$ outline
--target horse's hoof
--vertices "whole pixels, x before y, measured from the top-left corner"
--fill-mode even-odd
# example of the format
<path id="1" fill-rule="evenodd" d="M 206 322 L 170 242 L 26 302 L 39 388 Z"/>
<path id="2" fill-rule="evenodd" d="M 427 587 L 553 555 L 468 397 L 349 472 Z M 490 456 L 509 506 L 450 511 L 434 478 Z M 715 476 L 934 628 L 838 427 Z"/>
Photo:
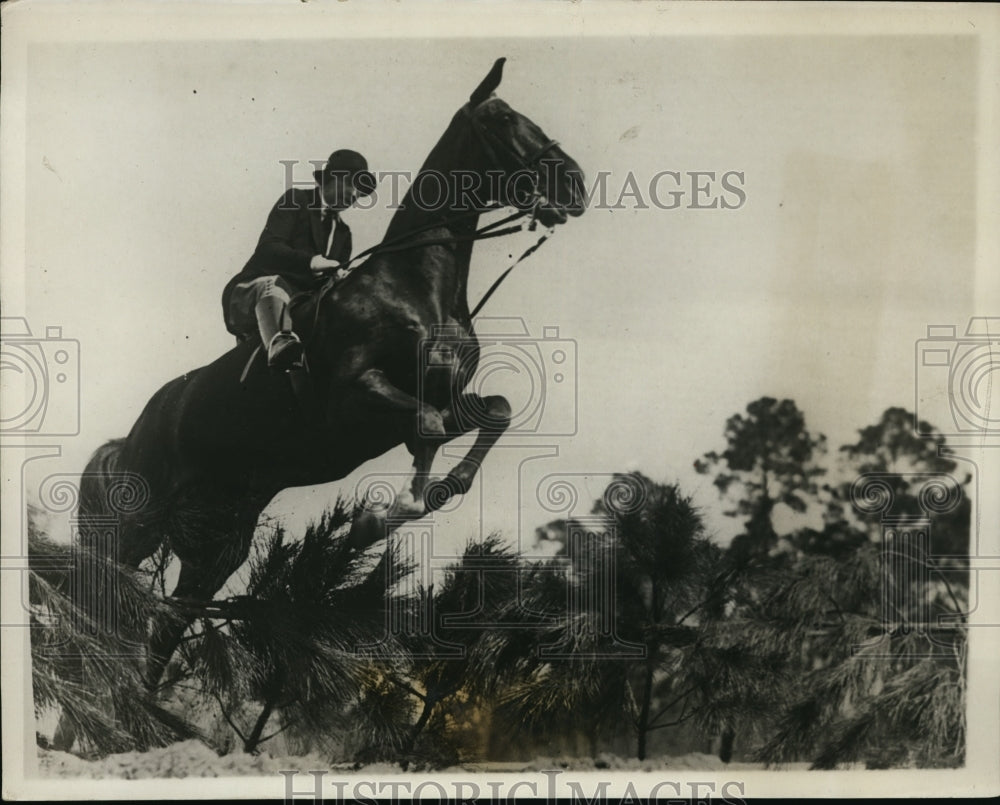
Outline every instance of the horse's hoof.
<path id="1" fill-rule="evenodd" d="M 402 519 L 409 520 L 416 519 L 423 516 L 427 511 L 423 503 L 418 503 L 408 489 L 404 489 L 398 494 L 389 514 L 390 519 Z"/>
<path id="2" fill-rule="evenodd" d="M 368 511 L 359 511 L 354 519 L 348 537 L 348 541 L 352 548 L 359 551 L 364 551 L 381 539 L 387 538 L 385 514 L 378 514 Z"/>

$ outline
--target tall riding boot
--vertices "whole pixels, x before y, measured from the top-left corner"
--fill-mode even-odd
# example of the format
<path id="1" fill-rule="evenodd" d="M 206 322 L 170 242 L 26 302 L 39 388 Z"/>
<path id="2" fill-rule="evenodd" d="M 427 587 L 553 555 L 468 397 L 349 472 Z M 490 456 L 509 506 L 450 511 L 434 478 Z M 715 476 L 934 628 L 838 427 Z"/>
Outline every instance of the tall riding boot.
<path id="1" fill-rule="evenodd" d="M 262 341 L 267 351 L 268 367 L 278 370 L 302 369 L 303 347 L 297 336 L 292 332 L 292 323 L 286 304 L 283 300 L 270 296 L 264 296 L 255 305 L 255 312 Z"/>

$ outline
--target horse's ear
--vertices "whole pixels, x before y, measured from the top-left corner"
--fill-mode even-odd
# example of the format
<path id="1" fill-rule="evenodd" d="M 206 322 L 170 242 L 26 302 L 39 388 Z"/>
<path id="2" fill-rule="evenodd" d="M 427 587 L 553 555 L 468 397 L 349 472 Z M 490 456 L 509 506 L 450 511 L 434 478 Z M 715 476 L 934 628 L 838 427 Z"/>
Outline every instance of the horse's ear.
<path id="1" fill-rule="evenodd" d="M 497 59 L 492 68 L 470 97 L 470 103 L 474 106 L 485 100 L 494 92 L 501 82 L 503 68 L 506 58 L 504 57 Z"/>

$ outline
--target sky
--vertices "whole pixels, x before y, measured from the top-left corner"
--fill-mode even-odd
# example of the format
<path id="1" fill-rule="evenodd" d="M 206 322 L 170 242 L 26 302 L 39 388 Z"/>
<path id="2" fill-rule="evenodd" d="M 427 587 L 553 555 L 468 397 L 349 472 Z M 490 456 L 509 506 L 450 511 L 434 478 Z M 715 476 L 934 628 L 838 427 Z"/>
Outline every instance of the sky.
<path id="1" fill-rule="evenodd" d="M 586 513 L 612 472 L 637 469 L 659 481 L 678 482 L 705 511 L 709 530 L 724 544 L 740 527 L 725 518 L 710 478 L 696 474 L 692 463 L 706 451 L 722 449 L 725 420 L 762 395 L 795 399 L 812 431 L 825 433 L 834 452 L 890 406 L 914 407 L 915 383 L 940 383 L 939 376 L 916 377 L 915 345 L 931 324 L 954 324 L 961 334 L 970 316 L 994 313 L 976 288 L 979 54 L 973 37 L 697 35 L 564 36 L 342 39 L 331 28 L 324 39 L 34 43 L 27 52 L 24 313 L 35 335 L 52 325 L 79 342 L 80 433 L 61 441 L 62 455 L 33 463 L 26 476 L 29 491 L 49 474 L 79 472 L 90 452 L 107 439 L 126 434 L 152 392 L 171 378 L 210 361 L 233 344 L 221 320 L 220 290 L 251 254 L 268 211 L 287 185 L 283 160 L 299 160 L 294 179 L 307 183 L 315 161 L 342 147 L 363 151 L 374 171 L 415 170 L 497 56 L 508 57 L 498 95 L 560 142 L 592 179 L 604 173 L 612 203 L 631 175 L 646 198 L 650 180 L 661 171 L 741 173 L 745 202 L 736 209 L 692 209 L 689 185 L 679 209 L 637 208 L 632 196 L 572 219 L 498 290 L 482 315 L 523 321 L 479 321 L 478 330 L 509 346 L 511 327 L 523 326 L 538 346 L 500 349 L 540 362 L 549 381 L 542 420 L 554 433 L 509 435 L 493 450 L 473 491 L 433 520 L 434 551 L 446 556 L 480 533 L 495 531 L 530 549 L 535 527 L 563 515 Z M 268 510 L 294 526 L 316 517 L 339 492 L 353 494 L 362 476 L 387 472 L 397 488 L 405 483 L 410 458 L 401 447 L 333 486 L 285 491 Z M 525 234 L 476 246 L 470 280 L 472 302 L 535 237 Z M 357 251 L 378 241 L 392 213 L 384 205 L 347 211 Z M 528 399 L 528 375 L 499 370 L 482 390 Z M 551 357 L 557 348 L 576 358 L 576 369 L 557 389 Z M 574 487 L 577 508 L 559 507 L 559 481 Z M 455 459 L 444 456 L 434 470 L 442 475 Z"/>

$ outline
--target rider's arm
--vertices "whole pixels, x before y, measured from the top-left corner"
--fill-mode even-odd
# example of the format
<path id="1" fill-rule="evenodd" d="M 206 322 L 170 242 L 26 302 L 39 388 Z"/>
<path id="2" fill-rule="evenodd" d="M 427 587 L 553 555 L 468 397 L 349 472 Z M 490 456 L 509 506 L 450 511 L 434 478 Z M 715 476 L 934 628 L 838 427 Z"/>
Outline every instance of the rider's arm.
<path id="1" fill-rule="evenodd" d="M 268 273 L 297 276 L 305 280 L 312 278 L 311 263 L 315 255 L 313 251 L 294 248 L 291 244 L 299 218 L 302 214 L 300 203 L 294 196 L 294 190 L 289 189 L 271 211 L 257 245 L 255 255 Z"/>

